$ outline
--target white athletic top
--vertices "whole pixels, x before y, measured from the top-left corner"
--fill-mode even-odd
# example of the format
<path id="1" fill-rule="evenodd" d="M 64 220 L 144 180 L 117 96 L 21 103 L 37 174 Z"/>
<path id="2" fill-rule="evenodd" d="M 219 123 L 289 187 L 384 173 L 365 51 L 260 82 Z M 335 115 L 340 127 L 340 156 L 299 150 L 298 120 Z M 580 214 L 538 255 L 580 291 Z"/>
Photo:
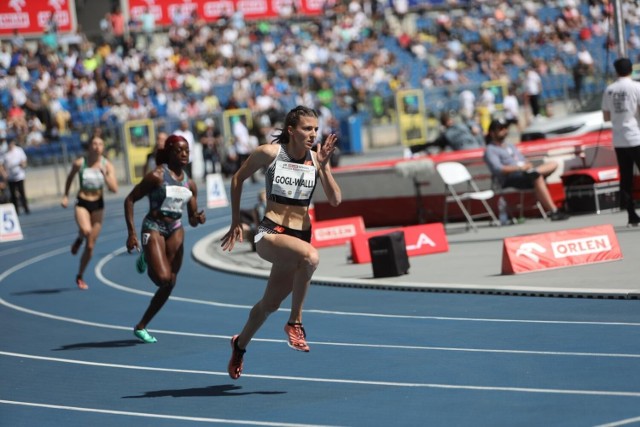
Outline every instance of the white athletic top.
<path id="1" fill-rule="evenodd" d="M 613 146 L 620 148 L 640 146 L 640 127 L 639 123 L 640 117 L 639 111 L 640 103 L 640 83 L 633 80 L 629 77 L 621 77 L 607 87 L 602 98 L 602 111 L 610 111 L 613 134 Z"/>
<path id="2" fill-rule="evenodd" d="M 16 145 L 12 150 L 5 152 L 3 161 L 5 169 L 7 173 L 9 182 L 17 182 L 25 180 L 26 174 L 26 170 L 21 165 L 22 162 L 27 160 L 27 157 L 22 147 Z"/>
<path id="3" fill-rule="evenodd" d="M 265 174 L 266 194 L 268 200 L 272 200 L 285 205 L 302 206 L 309 206 L 317 183 L 317 178 L 318 174 L 315 159 L 311 153 L 311 151 L 307 151 L 302 159 L 293 159 L 288 153 L 282 144 L 279 144 L 279 150 L 277 155 L 267 169 Z"/>
<path id="4" fill-rule="evenodd" d="M 524 84 L 526 93 L 530 95 L 539 95 L 541 91 L 541 87 L 542 83 L 540 76 L 535 70 L 531 69 L 526 72 L 525 76 L 525 80 Z"/>

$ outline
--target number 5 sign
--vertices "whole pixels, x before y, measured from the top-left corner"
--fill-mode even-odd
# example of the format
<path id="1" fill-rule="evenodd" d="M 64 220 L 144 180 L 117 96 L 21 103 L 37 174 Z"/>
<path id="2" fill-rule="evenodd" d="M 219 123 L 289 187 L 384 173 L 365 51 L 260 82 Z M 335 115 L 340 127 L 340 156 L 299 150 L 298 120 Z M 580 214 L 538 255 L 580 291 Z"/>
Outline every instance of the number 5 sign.
<path id="1" fill-rule="evenodd" d="M 0 242 L 7 241 L 22 240 L 23 236 L 14 204 L 9 203 L 0 205 Z"/>

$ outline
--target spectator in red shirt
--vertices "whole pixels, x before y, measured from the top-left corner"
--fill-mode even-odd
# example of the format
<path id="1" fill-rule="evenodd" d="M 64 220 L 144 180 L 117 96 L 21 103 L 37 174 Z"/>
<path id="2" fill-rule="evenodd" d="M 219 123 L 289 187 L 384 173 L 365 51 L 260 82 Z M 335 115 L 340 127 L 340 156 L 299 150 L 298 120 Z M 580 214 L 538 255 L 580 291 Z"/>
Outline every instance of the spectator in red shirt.
<path id="1" fill-rule="evenodd" d="M 112 32 L 115 38 L 115 45 L 122 45 L 124 48 L 125 23 L 125 19 L 119 6 L 115 6 L 113 11 L 110 15 L 111 26 Z"/>

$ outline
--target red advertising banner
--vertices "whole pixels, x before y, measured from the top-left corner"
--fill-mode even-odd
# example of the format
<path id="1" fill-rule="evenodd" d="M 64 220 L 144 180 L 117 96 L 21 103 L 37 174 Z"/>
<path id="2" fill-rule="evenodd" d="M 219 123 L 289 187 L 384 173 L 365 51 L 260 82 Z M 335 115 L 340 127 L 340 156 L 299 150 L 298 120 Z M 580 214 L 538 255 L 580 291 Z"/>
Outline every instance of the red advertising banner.
<path id="1" fill-rule="evenodd" d="M 311 244 L 316 248 L 324 247 L 342 245 L 350 241 L 351 238 L 365 232 L 365 227 L 363 219 L 360 215 L 355 217 L 349 217 L 332 220 L 320 221 L 313 222 L 312 229 L 312 239 Z"/>
<path id="2" fill-rule="evenodd" d="M 0 2 L 0 36 L 11 36 L 16 29 L 21 35 L 42 35 L 48 27 L 52 16 L 55 20 L 58 33 L 67 33 L 75 31 L 76 27 L 75 0 L 8 0 Z"/>
<path id="3" fill-rule="evenodd" d="M 269 19 L 292 15 L 297 16 L 303 15 L 307 16 L 320 14 L 323 9 L 323 0 L 274 0 L 127 0 L 124 8 L 132 19 L 138 19 L 147 9 L 154 14 L 157 26 L 167 26 L 172 24 L 174 16 L 178 14 L 190 16 L 195 12 L 199 18 L 209 23 L 214 22 L 223 17 L 230 17 L 236 9 L 242 11 L 246 20 Z M 298 3 L 300 7 L 296 9 Z"/>
<path id="4" fill-rule="evenodd" d="M 445 252 L 449 252 L 448 240 L 442 223 L 432 223 L 430 224 L 416 225 L 407 227 L 379 230 L 372 232 L 367 232 L 356 236 L 351 239 L 351 254 L 353 263 L 370 263 L 371 259 L 369 247 L 369 238 L 386 234 L 396 231 L 403 231 L 405 236 L 405 240 L 407 255 L 410 257 Z"/>
<path id="5" fill-rule="evenodd" d="M 557 268 L 622 259 L 622 253 L 614 230 L 612 225 L 601 225 L 597 226 L 524 236 L 507 238 L 504 240 L 502 266 L 502 274 L 514 274 L 539 270 Z"/>

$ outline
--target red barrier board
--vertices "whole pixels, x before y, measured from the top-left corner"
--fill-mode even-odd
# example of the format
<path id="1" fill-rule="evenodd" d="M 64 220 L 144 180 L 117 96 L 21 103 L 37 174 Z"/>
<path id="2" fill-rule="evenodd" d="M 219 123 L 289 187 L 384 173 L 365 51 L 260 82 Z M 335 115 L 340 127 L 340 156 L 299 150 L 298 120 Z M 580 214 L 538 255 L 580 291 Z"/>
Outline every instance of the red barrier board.
<path id="1" fill-rule="evenodd" d="M 571 184 L 572 179 L 577 176 L 579 177 L 584 176 L 590 177 L 593 181 L 593 183 L 597 183 L 613 181 L 619 181 L 619 169 L 616 167 L 609 167 L 605 168 L 596 168 L 571 170 L 560 176 L 564 185 Z"/>
<path id="2" fill-rule="evenodd" d="M 502 274 L 513 274 L 593 263 L 618 260 L 622 259 L 622 253 L 614 230 L 612 225 L 602 225 L 578 229 L 564 230 L 554 232 L 508 238 L 504 239 L 502 266 Z"/>
<path id="3" fill-rule="evenodd" d="M 351 238 L 365 232 L 364 222 L 362 216 L 355 216 L 332 220 L 322 221 L 314 221 L 312 227 L 312 238 L 311 243 L 314 247 L 318 248 L 331 246 L 342 245 L 350 241 Z"/>
<path id="4" fill-rule="evenodd" d="M 403 231 L 405 235 L 405 241 L 408 257 L 444 252 L 448 252 L 449 249 L 445 231 L 442 223 L 432 223 L 398 228 L 379 230 L 358 235 L 351 239 L 351 254 L 353 263 L 370 263 L 369 238 L 390 233 L 396 231 Z"/>
<path id="5" fill-rule="evenodd" d="M 253 20 L 286 17 L 295 10 L 295 16 L 309 16 L 322 14 L 324 2 L 317 0 L 304 0 L 297 2 L 282 0 L 255 0 L 251 1 L 235 0 L 156 0 L 151 2 L 147 0 L 128 0 L 126 6 L 131 17 L 138 19 L 148 9 L 154 15 L 157 26 L 168 26 L 172 24 L 174 16 L 178 13 L 190 15 L 194 13 L 201 19 L 208 23 L 214 23 L 222 18 L 231 16 L 236 10 L 240 10 L 245 20 Z"/>
<path id="6" fill-rule="evenodd" d="M 75 4 L 75 0 L 10 0 L 1 2 L 0 7 L 0 36 L 12 35 L 14 30 L 18 30 L 21 35 L 43 35 L 53 15 L 57 26 L 58 33 L 68 33 L 74 31 L 76 27 Z"/>

